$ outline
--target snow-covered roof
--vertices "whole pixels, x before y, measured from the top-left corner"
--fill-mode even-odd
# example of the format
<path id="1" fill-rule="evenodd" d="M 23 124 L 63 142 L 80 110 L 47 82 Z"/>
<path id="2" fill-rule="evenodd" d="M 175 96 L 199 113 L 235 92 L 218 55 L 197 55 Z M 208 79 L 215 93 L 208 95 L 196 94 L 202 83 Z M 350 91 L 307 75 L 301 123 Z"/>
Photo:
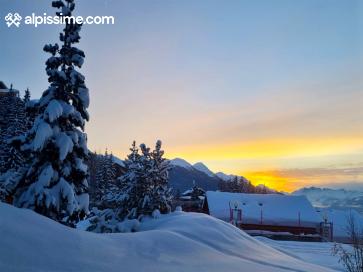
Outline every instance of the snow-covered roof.
<path id="1" fill-rule="evenodd" d="M 122 167 L 125 167 L 124 161 L 115 156 L 113 156 L 113 161 L 116 165 L 117 164 Z"/>
<path id="2" fill-rule="evenodd" d="M 192 189 L 190 189 L 186 190 L 186 191 L 182 193 L 183 196 L 191 194 L 193 191 Z"/>
<path id="3" fill-rule="evenodd" d="M 242 212 L 242 222 L 250 224 L 259 224 L 261 220 L 261 209 L 262 211 L 262 223 L 265 224 L 289 226 L 299 226 L 299 215 L 300 217 L 300 226 L 315 226 L 320 223 L 322 219 L 312 206 L 305 196 L 296 196 L 276 194 L 254 194 L 234 193 L 207 191 L 206 197 L 210 214 L 211 215 L 222 220 L 229 221 L 230 217 L 230 203 L 237 202 Z"/>
<path id="4" fill-rule="evenodd" d="M 0 82 L 0 90 L 7 90 L 8 89 L 6 85 L 1 81 Z"/>
<path id="5" fill-rule="evenodd" d="M 19 90 L 13 89 L 8 89 L 6 85 L 4 83 L 0 81 L 0 92 L 2 95 L 6 95 L 9 94 L 15 96 L 17 96 L 19 94 Z"/>

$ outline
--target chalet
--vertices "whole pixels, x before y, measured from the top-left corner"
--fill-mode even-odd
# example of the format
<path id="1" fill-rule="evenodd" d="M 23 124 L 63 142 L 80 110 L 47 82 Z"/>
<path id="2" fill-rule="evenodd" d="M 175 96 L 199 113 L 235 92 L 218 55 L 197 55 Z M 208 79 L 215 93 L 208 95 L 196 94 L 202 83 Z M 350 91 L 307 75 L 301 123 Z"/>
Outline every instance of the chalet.
<path id="1" fill-rule="evenodd" d="M 202 206 L 205 196 L 205 191 L 201 188 L 195 185 L 194 186 L 194 187 L 188 190 L 187 190 L 179 196 L 175 197 L 173 203 L 174 201 L 173 206 L 181 206 L 183 210 L 183 211 L 190 212 L 201 212 L 202 210 Z"/>
<path id="2" fill-rule="evenodd" d="M 17 97 L 19 96 L 19 91 L 12 88 L 12 84 L 10 88 L 10 90 L 1 80 L 0 82 L 0 97 L 8 96 L 12 96 Z"/>
<path id="3" fill-rule="evenodd" d="M 315 210 L 305 196 L 294 196 L 278 194 L 255 194 L 235 193 L 207 191 L 203 206 L 203 211 L 208 214 L 224 221 L 232 223 L 252 235 L 264 235 L 273 238 L 282 239 L 315 240 L 319 241 L 323 239 L 328 240 L 332 240 L 332 227 L 331 223 L 324 222 L 321 217 Z"/>

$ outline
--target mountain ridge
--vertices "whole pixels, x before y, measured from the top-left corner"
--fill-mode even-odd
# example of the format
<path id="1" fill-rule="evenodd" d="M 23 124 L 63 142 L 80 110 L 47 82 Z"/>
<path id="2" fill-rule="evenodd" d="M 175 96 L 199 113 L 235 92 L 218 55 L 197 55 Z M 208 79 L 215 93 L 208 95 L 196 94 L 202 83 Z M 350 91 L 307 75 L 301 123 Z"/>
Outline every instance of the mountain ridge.
<path id="1" fill-rule="evenodd" d="M 337 189 L 314 187 L 305 187 L 295 191 L 290 194 L 295 195 L 302 195 L 306 196 L 311 203 L 316 207 L 322 208 L 343 209 L 355 209 L 360 212 L 363 212 L 363 192 L 361 191 L 350 190 L 342 189 Z"/>

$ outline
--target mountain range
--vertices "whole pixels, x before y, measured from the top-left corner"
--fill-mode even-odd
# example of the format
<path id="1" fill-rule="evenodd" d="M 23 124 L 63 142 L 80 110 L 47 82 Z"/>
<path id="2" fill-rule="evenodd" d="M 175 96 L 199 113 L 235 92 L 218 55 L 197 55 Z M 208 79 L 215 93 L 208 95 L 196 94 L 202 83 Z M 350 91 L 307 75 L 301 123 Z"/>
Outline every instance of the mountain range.
<path id="1" fill-rule="evenodd" d="M 236 177 L 240 180 L 247 182 L 249 181 L 242 176 L 231 175 L 220 172 L 215 173 L 209 169 L 206 165 L 201 162 L 192 164 L 181 158 L 178 158 L 170 160 L 171 168 L 169 172 L 169 179 L 170 185 L 173 189 L 174 193 L 178 191 L 182 193 L 196 185 L 204 189 L 213 191 L 218 190 L 221 183 L 231 181 Z M 363 213 L 363 191 L 356 190 L 338 189 L 311 187 L 305 187 L 290 193 L 293 195 L 302 195 L 306 196 L 313 206 L 320 208 L 328 208 L 341 210 L 354 209 L 362 213 Z M 124 166 L 123 161 L 115 157 L 114 162 L 122 167 Z M 259 186 L 254 187 L 259 189 Z"/>
<path id="2" fill-rule="evenodd" d="M 233 178 L 238 177 L 238 180 L 248 182 L 248 180 L 242 176 L 230 175 L 221 172 L 215 173 L 210 170 L 206 165 L 201 162 L 191 164 L 183 159 L 178 158 L 170 160 L 172 167 L 169 173 L 169 179 L 170 185 L 173 189 L 178 191 L 183 192 L 189 189 L 195 185 L 199 186 L 205 190 L 218 190 L 220 182 L 230 182 Z"/>
<path id="3" fill-rule="evenodd" d="M 202 163 L 197 163 L 193 165 L 182 159 L 178 158 L 169 161 L 172 166 L 169 172 L 169 179 L 170 185 L 173 189 L 175 191 L 183 192 L 191 188 L 195 185 L 199 186 L 205 190 L 218 190 L 218 186 L 221 181 L 221 179 L 217 176 Z"/>
<path id="4" fill-rule="evenodd" d="M 363 213 L 363 191 L 357 191 L 341 189 L 320 188 L 314 187 L 310 187 L 308 188 L 303 188 L 296 191 L 291 194 L 296 195 L 302 195 L 306 196 L 311 203 L 316 207 L 324 208 L 341 209 L 355 209 L 358 211 Z"/>
<path id="5" fill-rule="evenodd" d="M 231 181 L 236 177 L 240 180 L 247 182 L 249 181 L 242 176 L 231 175 L 220 172 L 214 173 L 204 164 L 200 162 L 192 164 L 181 158 L 178 158 L 170 160 L 171 168 L 169 172 L 169 178 L 170 186 L 173 188 L 174 192 L 178 191 L 181 193 L 191 188 L 196 185 L 206 190 L 218 190 L 221 182 L 227 182 Z M 363 191 L 355 190 L 337 189 L 313 187 L 305 187 L 290 193 L 293 195 L 302 195 L 306 196 L 313 206 L 320 208 L 344 209 L 355 209 L 358 211 L 363 213 Z M 114 162 L 122 167 L 124 166 L 123 161 L 115 157 Z M 260 186 L 256 186 L 257 189 Z"/>
<path id="6" fill-rule="evenodd" d="M 171 168 L 169 172 L 169 183 L 174 193 L 178 192 L 182 193 L 191 188 L 195 185 L 207 191 L 209 190 L 214 191 L 220 188 L 221 183 L 227 183 L 236 179 L 237 178 L 238 182 L 242 182 L 249 183 L 249 182 L 245 177 L 241 176 L 227 174 L 220 172 L 215 173 L 209 169 L 206 165 L 201 162 L 199 162 L 192 164 L 183 159 L 179 158 L 175 158 L 170 161 Z M 250 185 L 250 186 L 258 191 L 263 192 L 275 193 L 275 191 L 261 185 L 256 186 Z M 124 161 L 114 156 L 112 161 L 122 169 L 124 168 Z M 120 170 L 121 174 L 124 170 Z"/>

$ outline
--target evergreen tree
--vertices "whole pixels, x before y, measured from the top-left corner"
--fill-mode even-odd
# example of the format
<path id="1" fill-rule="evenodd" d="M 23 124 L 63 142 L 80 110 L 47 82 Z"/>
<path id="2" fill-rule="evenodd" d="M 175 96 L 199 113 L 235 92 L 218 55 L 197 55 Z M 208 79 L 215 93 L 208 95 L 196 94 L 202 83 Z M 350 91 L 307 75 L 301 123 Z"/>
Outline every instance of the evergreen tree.
<path id="1" fill-rule="evenodd" d="M 13 192 L 14 204 L 20 207 L 30 208 L 44 215 L 59 221 L 68 215 L 68 222 L 71 223 L 88 212 L 88 185 L 87 181 L 88 173 L 86 162 L 88 156 L 87 139 L 84 129 L 85 123 L 89 118 L 87 111 L 89 104 L 89 95 L 84 76 L 78 72 L 76 67 L 81 68 L 85 53 L 72 45 L 80 41 L 79 32 L 82 26 L 70 20 L 66 24 L 60 36 L 61 46 L 57 44 L 44 46 L 44 51 L 50 53 L 51 57 L 46 62 L 46 70 L 50 84 L 48 88 L 43 94 L 37 105 L 38 114 L 32 127 L 25 136 L 19 139 L 23 151 L 31 154 L 31 158 L 28 162 L 28 166 L 17 181 L 17 185 Z M 75 6 L 74 0 L 52 1 L 52 6 L 61 10 L 56 16 L 71 16 Z"/>
<path id="2" fill-rule="evenodd" d="M 113 154 L 108 154 L 106 151 L 105 158 L 105 179 L 107 184 L 110 185 L 114 183 L 116 179 L 116 170 L 115 168 Z"/>
<path id="3" fill-rule="evenodd" d="M 96 177 L 98 169 L 97 167 L 99 155 L 95 152 L 90 152 L 89 155 L 88 165 L 89 173 L 89 178 L 88 180 L 89 186 L 90 208 L 94 207 L 96 203 L 97 181 Z"/>
<path id="4" fill-rule="evenodd" d="M 31 97 L 31 95 L 28 87 L 25 91 L 25 93 L 23 99 L 23 100 L 25 104 L 29 102 Z"/>
<path id="5" fill-rule="evenodd" d="M 146 188 L 144 186 L 143 179 L 145 175 L 144 171 L 145 161 L 146 163 L 145 157 L 140 156 L 135 140 L 130 149 L 131 153 L 129 154 L 124 162 L 125 166 L 125 174 L 119 178 L 120 189 L 118 193 L 116 194 L 115 201 L 120 204 L 123 208 L 120 214 L 121 219 L 124 217 L 133 218 L 137 218 L 141 214 L 141 210 L 143 206 Z"/>
<path id="6" fill-rule="evenodd" d="M 118 228 L 118 223 L 124 220 L 135 219 L 139 219 L 145 215 L 151 215 L 157 210 L 165 213 L 170 211 L 171 201 L 171 191 L 168 187 L 168 178 L 169 162 L 163 158 L 164 152 L 161 148 L 161 141 L 157 142 L 155 150 L 151 152 L 149 148 L 144 144 L 140 145 L 141 155 L 134 141 L 130 149 L 130 153 L 124 161 L 125 173 L 114 183 L 106 189 L 106 193 L 103 199 L 102 204 L 103 211 L 95 210 L 94 212 L 95 216 L 91 221 L 90 231 L 101 232 L 123 231 Z"/>
<path id="7" fill-rule="evenodd" d="M 161 213 L 165 213 L 170 212 L 171 208 L 171 203 L 172 197 L 171 190 L 168 185 L 169 177 L 168 173 L 170 169 L 169 160 L 163 159 L 164 151 L 161 149 L 162 143 L 159 139 L 156 144 L 155 149 L 151 154 L 152 179 L 153 183 L 153 189 L 152 204 L 153 210 L 158 209 Z"/>
<path id="8" fill-rule="evenodd" d="M 126 173 L 121 177 L 122 187 L 122 191 L 124 202 L 124 214 L 126 214 L 128 218 L 137 218 L 143 215 L 151 215 L 153 211 L 157 209 L 164 213 L 169 212 L 171 204 L 171 191 L 168 187 L 168 177 L 169 163 L 163 156 L 164 152 L 161 148 L 161 141 L 157 141 L 155 150 L 151 152 L 149 148 L 144 144 L 140 144 L 141 155 L 139 154 L 134 142 L 131 149 L 131 153 L 125 161 Z"/>
<path id="9" fill-rule="evenodd" d="M 23 102 L 25 106 L 26 120 L 26 127 L 28 130 L 33 126 L 35 119 L 37 115 L 37 100 L 30 100 L 31 96 L 31 94 L 29 89 L 28 87 L 25 91 L 24 97 L 23 98 Z"/>
<path id="10" fill-rule="evenodd" d="M 107 195 L 111 189 L 111 186 L 113 189 L 116 179 L 116 171 L 113 160 L 113 154 L 108 154 L 107 149 L 104 156 L 99 156 L 97 164 L 96 180 L 95 197 L 95 205 L 101 208 L 105 206 L 104 200 Z"/>
<path id="11" fill-rule="evenodd" d="M 10 169 L 16 169 L 23 164 L 23 158 L 19 150 L 18 150 L 11 145 L 11 142 L 14 137 L 20 135 L 24 133 L 26 129 L 25 110 L 24 104 L 21 99 L 16 96 L 9 95 L 2 98 L 4 109 L 7 111 L 2 114 L 6 115 L 2 117 L 2 124 L 0 128 L 0 147 L 1 145 L 0 154 L 0 174 L 5 172 Z"/>
<path id="12" fill-rule="evenodd" d="M 105 170 L 104 172 L 105 164 L 105 157 L 102 155 L 98 155 L 96 159 L 96 172 L 95 179 L 94 198 L 94 205 L 97 206 L 99 205 L 102 197 L 105 192 L 106 185 L 105 184 L 104 176 Z"/>

